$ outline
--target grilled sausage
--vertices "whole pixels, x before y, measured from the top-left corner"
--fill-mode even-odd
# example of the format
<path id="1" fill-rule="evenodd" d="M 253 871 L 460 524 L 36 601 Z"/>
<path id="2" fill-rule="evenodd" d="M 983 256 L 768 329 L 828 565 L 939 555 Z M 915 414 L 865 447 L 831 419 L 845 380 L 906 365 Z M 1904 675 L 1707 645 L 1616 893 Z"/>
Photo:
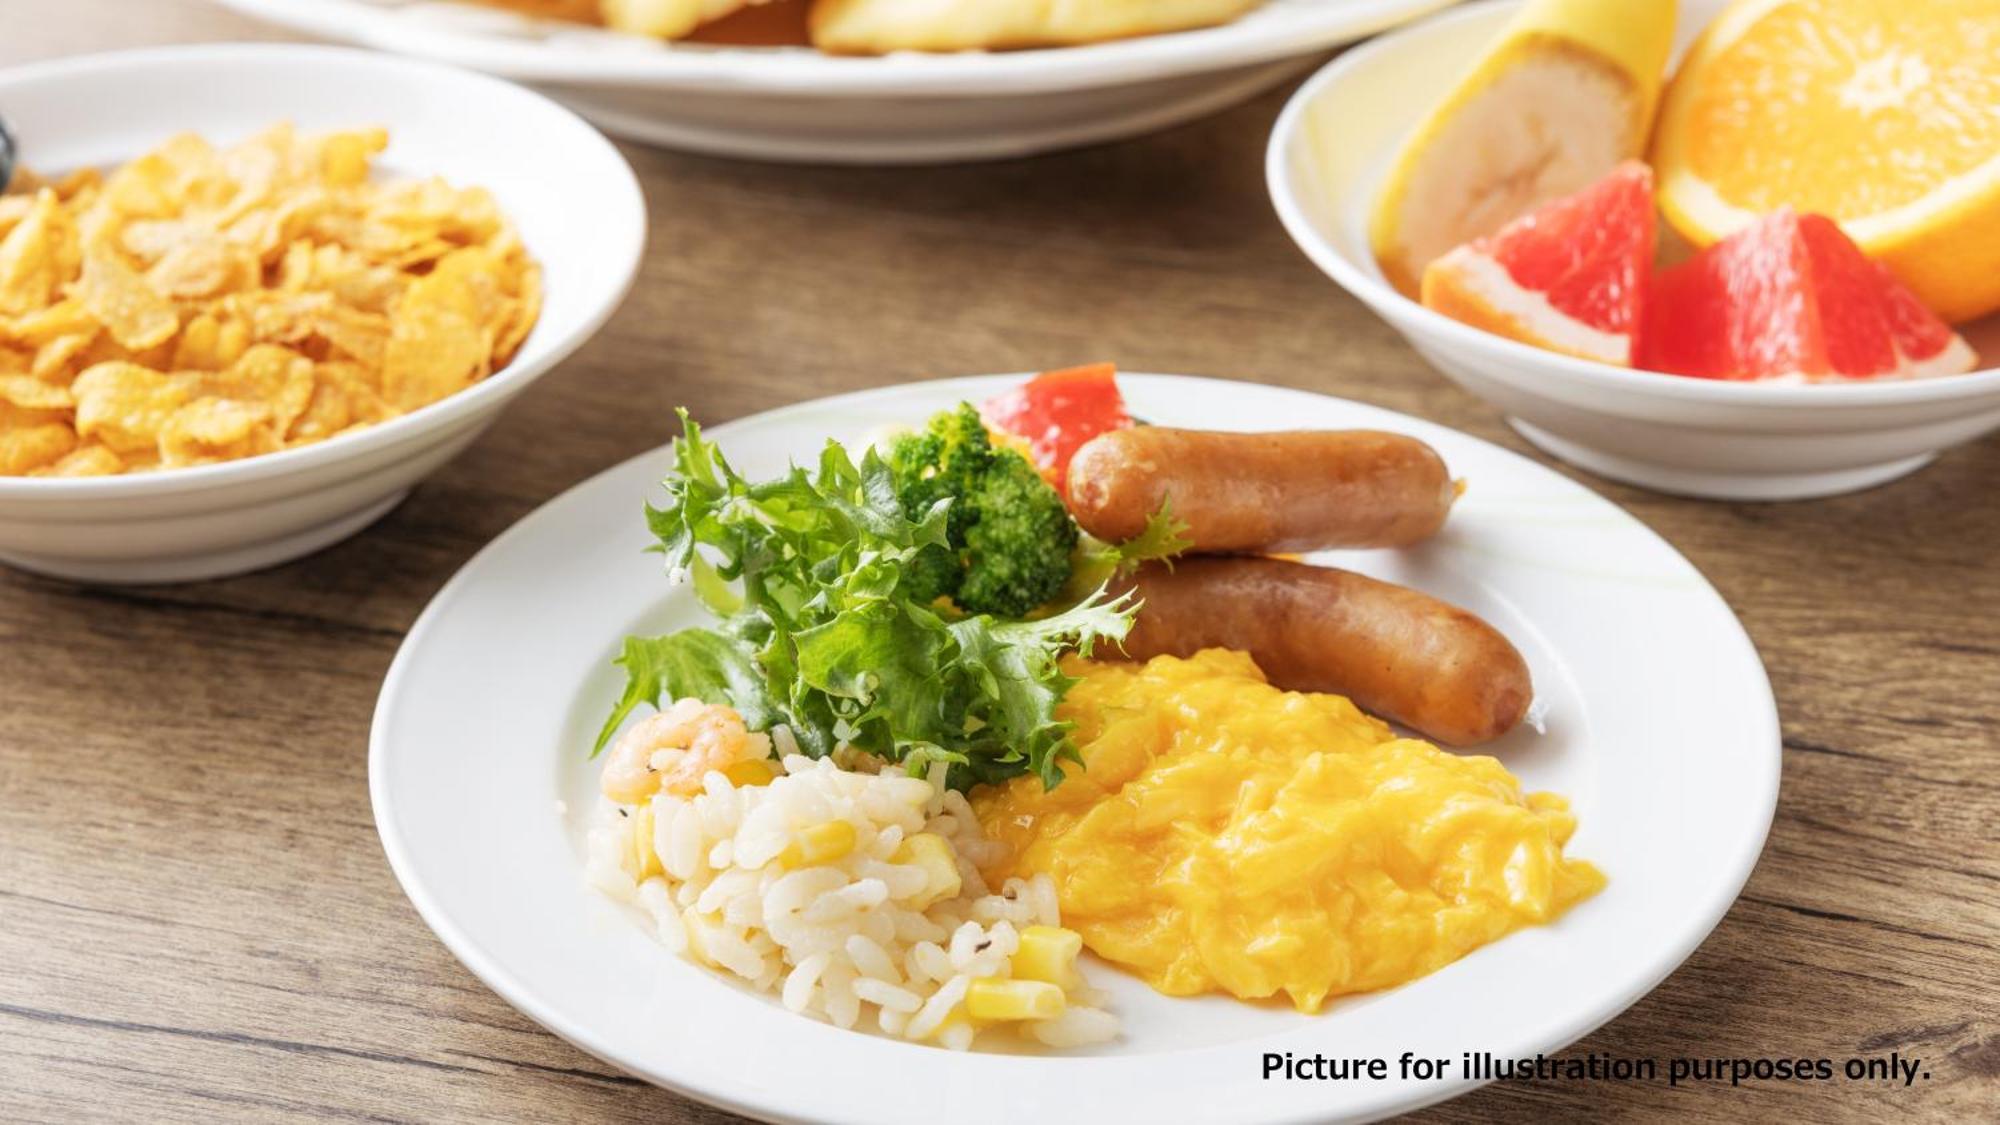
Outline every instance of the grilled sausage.
<path id="1" fill-rule="evenodd" d="M 1406 546 L 1431 536 L 1443 525 L 1457 492 L 1443 461 L 1429 445 L 1408 436 L 1374 431 L 1215 432 L 1144 426 L 1103 433 L 1080 447 L 1069 467 L 1069 501 L 1078 523 L 1092 535 L 1114 544 L 1135 537 L 1164 502 L 1187 527 L 1197 553 L 1292 552 L 1334 548 Z"/>
<path id="2" fill-rule="evenodd" d="M 1518 651 L 1495 629 L 1477 616 L 1419 592 L 1347 571 L 1266 558 L 1186 558 L 1170 570 L 1157 565 L 1143 568 L 1133 581 L 1143 602 L 1124 648 L 1134 660 L 1164 654 L 1185 657 L 1205 648 L 1222 647 L 1248 652 L 1274 684 L 1285 689 L 1343 694 L 1362 708 L 1450 745 L 1468 746 L 1494 739 L 1514 727 L 1525 713 L 1533 694 L 1529 669 Z"/>

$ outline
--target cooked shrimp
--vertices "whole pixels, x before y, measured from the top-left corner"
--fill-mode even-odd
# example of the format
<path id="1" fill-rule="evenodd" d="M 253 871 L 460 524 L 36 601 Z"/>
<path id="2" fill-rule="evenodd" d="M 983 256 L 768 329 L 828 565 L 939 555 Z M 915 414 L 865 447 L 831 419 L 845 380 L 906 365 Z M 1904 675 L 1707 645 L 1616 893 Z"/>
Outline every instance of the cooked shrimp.
<path id="1" fill-rule="evenodd" d="M 734 709 L 687 697 L 627 730 L 614 744 L 599 781 L 604 795 L 619 804 L 636 804 L 661 791 L 685 796 L 698 792 L 708 771 L 722 771 L 747 756 L 748 734 L 742 718 Z"/>

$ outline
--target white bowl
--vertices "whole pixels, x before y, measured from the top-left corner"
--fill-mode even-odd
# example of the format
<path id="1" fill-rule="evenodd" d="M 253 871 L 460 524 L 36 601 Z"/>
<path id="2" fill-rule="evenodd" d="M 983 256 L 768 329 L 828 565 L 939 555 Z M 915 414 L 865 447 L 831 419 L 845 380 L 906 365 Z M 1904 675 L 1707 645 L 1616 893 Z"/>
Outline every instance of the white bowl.
<path id="1" fill-rule="evenodd" d="M 1920 468 L 1942 450 L 2000 429 L 2000 369 L 1928 380 L 1832 385 L 1763 385 L 1714 381 L 1626 369 L 1550 353 L 1475 329 L 1428 310 L 1394 290 L 1377 268 L 1367 237 L 1367 215 L 1398 143 L 1518 6 L 1509 1 L 1468 6 L 1352 50 L 1301 86 L 1275 125 L 1266 160 L 1269 191 L 1286 230 L 1317 266 L 1393 325 L 1434 366 L 1467 390 L 1499 407 L 1524 438 L 1565 461 L 1610 478 L 1666 492 L 1714 498 L 1778 500 L 1833 495 L 1885 483 Z M 2000 318 L 1963 330 L 1983 355 L 2000 357 Z"/>
<path id="2" fill-rule="evenodd" d="M 0 477 L 0 561 L 59 577 L 98 582 L 172 582 L 236 573 L 289 560 L 347 537 L 392 508 L 418 480 L 469 445 L 511 399 L 592 335 L 619 305 L 635 274 L 646 232 L 644 201 L 628 164 L 592 126 L 540 95 L 502 81 L 431 64 L 337 47 L 238 45 L 171 48 L 80 57 L 0 71 L 0 104 L 17 131 L 24 160 L 43 170 L 117 164 L 184 130 L 231 142 L 285 119 L 305 129 L 382 125 L 391 136 L 380 165 L 387 175 L 431 175 L 490 189 L 544 269 L 545 301 L 539 321 L 509 366 L 462 392 L 380 425 L 318 444 L 222 464 L 86 480 Z"/>
<path id="3" fill-rule="evenodd" d="M 1236 21 L 1216 28 L 1050 50 L 837 57 L 798 47 L 752 48 L 656 41 L 470 5 L 422 0 L 220 0 L 231 8 L 307 33 L 444 61 L 536 84 L 616 134 L 649 143 L 731 156 L 824 163 L 913 163 L 1010 157 L 1136 135 L 1202 116 L 1246 99 L 1307 67 L 1317 53 L 1443 6 L 1450 0 L 1271 0 Z"/>

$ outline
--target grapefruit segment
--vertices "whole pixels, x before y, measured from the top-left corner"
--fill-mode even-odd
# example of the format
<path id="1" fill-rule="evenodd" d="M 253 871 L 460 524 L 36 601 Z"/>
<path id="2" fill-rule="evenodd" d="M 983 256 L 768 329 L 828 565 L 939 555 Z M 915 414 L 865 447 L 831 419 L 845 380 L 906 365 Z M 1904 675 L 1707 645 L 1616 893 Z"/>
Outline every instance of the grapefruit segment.
<path id="1" fill-rule="evenodd" d="M 1870 262 L 1831 219 L 1782 208 L 1655 278 L 1642 329 L 1638 366 L 1671 373 L 1725 380 L 1833 381 L 1952 374 L 1972 369 L 1972 350 L 1879 263 Z"/>
<path id="2" fill-rule="evenodd" d="M 1608 363 L 1631 365 L 1645 301 L 1654 243 L 1654 214 L 1651 171 L 1643 164 L 1629 160 L 1583 191 L 1555 201 L 1485 237 L 1456 248 L 1430 264 L 1422 274 L 1421 299 L 1426 306 L 1475 327 L 1542 348 Z"/>
<path id="3" fill-rule="evenodd" d="M 1915 377 L 1965 373 L 1976 366 L 1977 358 L 1967 341 L 1952 330 L 1946 322 L 1929 308 L 1882 262 L 1871 262 L 1891 334 L 1897 350 L 1905 365 L 1905 374 Z"/>

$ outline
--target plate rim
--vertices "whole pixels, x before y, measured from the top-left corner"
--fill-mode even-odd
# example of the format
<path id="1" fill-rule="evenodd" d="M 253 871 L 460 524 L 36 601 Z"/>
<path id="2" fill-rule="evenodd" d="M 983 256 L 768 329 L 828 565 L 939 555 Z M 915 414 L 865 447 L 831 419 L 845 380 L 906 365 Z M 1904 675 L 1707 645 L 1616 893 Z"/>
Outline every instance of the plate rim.
<path id="1" fill-rule="evenodd" d="M 459 962 L 506 1002 L 545 1029 L 593 1057 L 677 1094 L 760 1121 L 811 1121 L 776 1106 L 750 1104 L 702 1081 L 700 1075 L 674 1075 L 620 1059 L 620 1052 L 558 1014 L 534 990 L 517 979 L 447 914 L 415 874 L 415 862 L 397 826 L 384 763 L 390 753 L 386 730 L 415 650 L 444 617 L 444 609 L 474 581 L 483 562 L 530 534 L 573 495 L 641 461 L 662 464 L 672 442 L 605 467 L 538 506 L 480 548 L 434 594 L 405 635 L 385 675 L 370 725 L 368 768 L 371 814 L 393 874 L 419 916 Z M 1700 925 L 1686 927 L 1670 953 L 1606 1003 L 1601 1001 L 1551 1034 L 1543 1053 L 1560 1051 L 1619 1016 L 1675 972 L 1720 926 L 1764 854 L 1780 797 L 1783 754 L 1781 719 L 1766 667 L 1738 614 L 1695 564 L 1647 524 L 1587 486 L 1527 456 L 1445 424 L 1357 400 L 1297 388 L 1210 377 L 1120 371 L 1121 378 L 1147 382 L 1203 384 L 1215 389 L 1249 385 L 1265 391 L 1379 410 L 1447 431 L 1565 482 L 1607 508 L 1682 564 L 1733 627 L 1730 634 L 1755 669 L 1758 729 L 1744 739 L 1770 746 L 1763 770 L 1754 773 L 1760 792 L 1750 846 L 1742 847 L 1689 916 L 1702 919 Z M 705 427 L 706 435 L 725 440 L 734 426 L 777 421 L 819 410 L 850 407 L 905 393 L 912 387 L 985 384 L 1030 377 L 1031 371 L 903 382 L 795 402 Z M 1404 1113 L 1469 1093 L 1493 1080 L 1459 1079 L 1434 1082 L 1416 1094 L 1344 1115 L 1334 1106 L 1268 1114 L 1257 1119 L 1274 1125 L 1295 1125 L 1332 1120 L 1370 1121 Z"/>
<path id="2" fill-rule="evenodd" d="M 628 50 L 563 49 L 422 23 L 365 0 L 216 0 L 231 10 L 281 27 L 451 63 L 519 80 L 728 94 L 847 97 L 929 96 L 960 97 L 1048 93 L 1121 85 L 1244 66 L 1318 51 L 1374 34 L 1447 7 L 1457 0 L 1342 0 L 1299 8 L 1293 18 L 1243 26 L 1246 15 L 1217 26 L 1056 48 L 945 53 L 899 52 L 881 56 L 831 56 L 807 49 L 686 49 L 638 44 Z M 616 34 L 579 24 L 578 34 Z"/>

